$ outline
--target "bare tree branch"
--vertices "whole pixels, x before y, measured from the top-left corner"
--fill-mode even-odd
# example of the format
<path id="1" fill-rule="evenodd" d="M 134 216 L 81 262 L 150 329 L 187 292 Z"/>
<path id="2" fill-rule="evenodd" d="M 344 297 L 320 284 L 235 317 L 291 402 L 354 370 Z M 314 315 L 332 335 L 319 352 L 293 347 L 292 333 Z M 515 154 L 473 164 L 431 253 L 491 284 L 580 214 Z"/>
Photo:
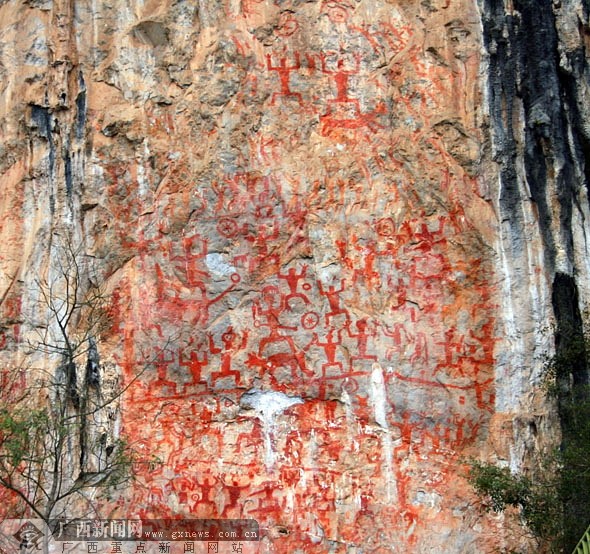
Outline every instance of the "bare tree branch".
<path id="1" fill-rule="evenodd" d="M 90 271 L 83 249 L 66 238 L 54 250 L 47 273 L 34 280 L 39 300 L 37 317 L 31 331 L 32 335 L 23 343 L 22 354 L 31 361 L 28 384 L 18 394 L 16 404 L 13 395 L 0 390 L 0 486 L 15 493 L 27 510 L 47 521 L 57 514 L 67 513 L 74 498 L 84 498 L 89 504 L 93 495 L 81 492 L 116 485 L 129 478 L 132 466 L 132 454 L 125 442 L 111 437 L 112 452 L 105 455 L 97 429 L 105 409 L 114 406 L 116 410 L 120 398 L 155 360 L 147 361 L 140 372 L 129 382 L 104 396 L 98 385 L 91 382 L 88 371 L 89 364 L 98 364 L 97 345 L 102 334 L 109 331 L 111 324 L 109 313 L 109 297 L 89 275 Z M 38 363 L 39 356 L 45 356 L 44 363 Z M 37 410 L 30 410 L 31 405 L 37 406 Z"/>

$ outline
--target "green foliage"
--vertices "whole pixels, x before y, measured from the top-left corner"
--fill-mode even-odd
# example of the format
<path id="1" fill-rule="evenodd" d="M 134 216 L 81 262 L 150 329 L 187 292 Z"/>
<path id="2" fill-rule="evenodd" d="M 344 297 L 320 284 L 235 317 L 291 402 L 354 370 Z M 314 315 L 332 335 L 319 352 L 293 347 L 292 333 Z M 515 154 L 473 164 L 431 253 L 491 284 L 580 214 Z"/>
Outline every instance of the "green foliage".
<path id="1" fill-rule="evenodd" d="M 19 501 L 22 515 L 33 515 L 46 521 L 58 517 L 71 517 L 75 514 L 94 512 L 95 487 L 105 490 L 120 485 L 133 475 L 134 453 L 125 440 L 117 439 L 110 423 L 110 413 L 116 413 L 118 402 L 125 389 L 103 392 L 100 379 L 100 362 L 97 345 L 103 332 L 109 329 L 108 298 L 99 285 L 94 284 L 89 260 L 81 247 L 75 247 L 66 238 L 62 248 L 56 247 L 48 273 L 35 280 L 38 291 L 39 309 L 26 341 L 21 345 L 22 367 L 2 368 L 3 376 L 11 386 L 0 388 L 0 487 L 12 492 Z M 41 367 L 35 366 L 42 359 Z"/>
<path id="2" fill-rule="evenodd" d="M 579 386 L 567 395 L 563 395 L 560 399 L 560 411 L 563 438 L 559 459 L 561 464 L 559 486 L 559 493 L 565 509 L 564 542 L 569 550 L 575 546 L 590 522 L 590 400 L 586 400 L 587 394 L 584 390 L 586 386 Z"/>
<path id="3" fill-rule="evenodd" d="M 574 392 L 572 380 L 573 373 L 583 371 L 588 367 L 588 355 L 590 344 L 590 337 L 585 337 L 577 334 L 568 337 L 569 339 L 566 347 L 561 348 L 551 357 L 546 360 L 544 371 L 544 382 L 545 388 L 550 396 L 556 398 L 561 402 L 569 402 L 571 396 Z M 576 383 L 576 396 L 583 392 L 584 386 Z"/>
<path id="4" fill-rule="evenodd" d="M 552 454 L 537 462 L 537 471 L 530 475 L 512 474 L 508 469 L 476 461 L 470 461 L 469 480 L 486 508 L 499 512 L 510 506 L 519 508 L 523 520 L 533 535 L 554 552 L 570 552 L 584 533 L 590 521 L 590 387 L 583 381 L 589 367 L 590 340 L 580 334 L 562 332 L 562 345 L 557 354 L 547 361 L 545 381 L 548 393 L 556 399 L 561 423 L 562 441 L 559 448 Z"/>
<path id="5" fill-rule="evenodd" d="M 76 418 L 59 409 L 29 409 L 0 406 L 0 486 L 13 491 L 36 516 L 46 520 L 57 515 L 65 515 L 69 499 L 80 494 L 83 498 L 85 489 L 100 487 L 105 490 L 114 488 L 129 480 L 133 475 L 133 466 L 136 461 L 136 454 L 125 439 L 119 439 L 110 444 L 108 450 L 98 467 L 88 472 L 82 464 L 75 469 L 73 465 L 71 446 L 76 440 L 82 429 L 79 414 Z"/>
<path id="6" fill-rule="evenodd" d="M 516 507 L 528 504 L 531 486 L 530 481 L 525 477 L 512 475 L 509 469 L 505 467 L 500 467 L 490 464 L 485 464 L 474 459 L 471 463 L 469 477 L 470 481 L 476 492 L 483 497 L 487 497 L 488 501 L 484 507 L 495 512 L 501 512 L 508 506 L 512 506 Z"/>
<path id="7" fill-rule="evenodd" d="M 8 465 L 16 468 L 21 462 L 30 460 L 32 455 L 31 448 L 39 434 L 43 434 L 46 432 L 48 421 L 47 413 L 43 410 L 19 410 L 11 411 L 3 407 L 0 411 L 0 461 L 2 465 Z"/>
<path id="8" fill-rule="evenodd" d="M 555 472 L 547 471 L 542 478 L 534 480 L 522 474 L 512 474 L 508 468 L 480 462 L 473 459 L 470 463 L 469 480 L 476 492 L 484 502 L 485 509 L 497 512 L 502 512 L 509 506 L 519 509 L 524 522 L 535 537 L 545 542 L 559 542 L 562 524 L 562 506 L 559 494 L 559 488 Z"/>
<path id="9" fill-rule="evenodd" d="M 133 478 L 134 474 L 133 468 L 137 455 L 126 439 L 117 439 L 113 446 L 113 451 L 110 457 L 110 468 L 103 486 L 110 488 L 114 488 L 128 481 Z"/>

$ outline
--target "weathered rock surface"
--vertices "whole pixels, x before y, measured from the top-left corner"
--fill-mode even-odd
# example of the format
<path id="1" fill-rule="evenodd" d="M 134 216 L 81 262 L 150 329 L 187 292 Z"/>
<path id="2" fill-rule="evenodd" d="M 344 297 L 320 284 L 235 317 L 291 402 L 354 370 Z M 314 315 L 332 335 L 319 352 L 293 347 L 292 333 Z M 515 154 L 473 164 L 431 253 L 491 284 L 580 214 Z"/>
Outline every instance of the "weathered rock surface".
<path id="1" fill-rule="evenodd" d="M 584 0 L 480 0 L 257 0 L 89 2 L 17 1 L 0 2 L 0 288 L 3 359 L 8 368 L 40 316 L 34 277 L 53 271 L 57 238 L 67 236 L 95 259 L 93 279 L 105 281 L 111 294 L 112 327 L 96 339 L 101 368 L 131 385 L 121 400 L 118 425 L 145 453 L 157 455 L 164 463 L 141 471 L 137 482 L 98 507 L 117 517 L 256 518 L 266 533 L 262 548 L 274 552 L 336 552 L 481 553 L 528 546 L 509 520 L 482 513 L 464 477 L 464 458 L 483 455 L 519 469 L 556 440 L 555 416 L 539 390 L 543 356 L 554 348 L 549 327 L 561 317 L 581 324 L 590 299 L 587 237 L 590 127 L 587 53 L 589 4 Z M 578 293 L 579 304 L 559 301 Z"/>

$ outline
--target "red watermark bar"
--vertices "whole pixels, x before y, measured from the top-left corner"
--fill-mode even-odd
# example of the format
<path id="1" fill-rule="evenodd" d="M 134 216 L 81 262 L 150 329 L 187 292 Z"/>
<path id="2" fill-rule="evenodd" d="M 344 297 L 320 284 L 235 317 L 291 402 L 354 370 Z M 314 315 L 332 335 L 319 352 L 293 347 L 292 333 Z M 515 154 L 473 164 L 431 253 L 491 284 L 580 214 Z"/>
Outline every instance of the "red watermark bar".
<path id="1" fill-rule="evenodd" d="M 52 533 L 52 538 L 56 541 L 258 541 L 261 537 L 257 520 L 247 519 L 157 519 L 149 520 L 127 519 L 111 519 L 107 520 L 81 519 L 74 520 L 56 519 L 49 522 Z"/>

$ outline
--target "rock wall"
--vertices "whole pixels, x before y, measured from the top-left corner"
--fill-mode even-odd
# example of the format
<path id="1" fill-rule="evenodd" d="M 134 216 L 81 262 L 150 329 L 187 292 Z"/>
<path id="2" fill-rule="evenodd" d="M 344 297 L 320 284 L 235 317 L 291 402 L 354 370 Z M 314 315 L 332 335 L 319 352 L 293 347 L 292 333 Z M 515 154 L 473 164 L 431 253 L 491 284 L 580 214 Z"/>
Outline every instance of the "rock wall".
<path id="1" fill-rule="evenodd" d="M 489 552 L 518 547 L 534 549 L 509 518 L 483 514 L 465 479 L 464 459 L 481 455 L 519 470 L 558 439 L 555 414 L 539 390 L 543 355 L 553 351 L 552 323 L 571 319 L 581 329 L 588 302 L 588 150 L 590 134 L 587 94 L 588 3 L 584 1 L 412 0 L 307 0 L 118 1 L 19 0 L 0 2 L 0 288 L 3 360 L 8 368 L 45 315 L 34 283 L 55 270 L 60 240 L 82 245 L 94 268 L 87 280 L 105 283 L 110 295 L 111 327 L 95 337 L 101 375 L 128 385 L 112 428 L 131 438 L 138 451 L 164 461 L 151 468 L 141 465 L 136 483 L 96 502 L 100 512 L 121 517 L 256 518 L 264 531 L 263 552 Z"/>

